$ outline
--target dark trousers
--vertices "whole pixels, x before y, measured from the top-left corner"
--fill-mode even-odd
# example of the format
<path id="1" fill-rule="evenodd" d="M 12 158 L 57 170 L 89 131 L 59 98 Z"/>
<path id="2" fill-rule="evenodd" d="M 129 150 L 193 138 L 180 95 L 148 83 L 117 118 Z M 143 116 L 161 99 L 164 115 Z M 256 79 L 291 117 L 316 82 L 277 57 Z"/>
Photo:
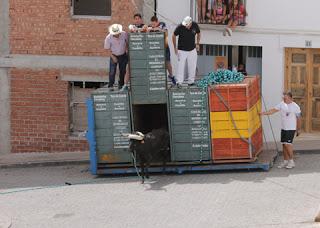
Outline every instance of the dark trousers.
<path id="1" fill-rule="evenodd" d="M 108 87 L 113 87 L 113 86 L 115 82 L 115 76 L 118 64 L 119 66 L 119 88 L 123 88 L 122 87 L 124 84 L 124 79 L 126 72 L 126 66 L 128 62 L 128 58 L 127 54 L 122 54 L 124 55 L 116 56 L 118 61 L 117 63 L 114 63 L 112 59 L 113 58 L 110 58 L 109 77 L 109 83 Z"/>

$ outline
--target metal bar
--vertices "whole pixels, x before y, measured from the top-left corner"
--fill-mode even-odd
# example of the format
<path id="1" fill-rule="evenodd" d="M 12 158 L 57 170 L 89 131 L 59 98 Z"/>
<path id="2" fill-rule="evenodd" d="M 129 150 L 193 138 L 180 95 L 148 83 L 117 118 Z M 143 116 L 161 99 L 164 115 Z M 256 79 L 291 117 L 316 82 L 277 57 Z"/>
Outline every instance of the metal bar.
<path id="1" fill-rule="evenodd" d="M 88 133 L 87 131 L 86 137 L 89 143 L 90 157 L 90 170 L 93 175 L 97 175 L 97 162 L 96 147 L 95 132 L 95 128 L 94 109 L 94 104 L 92 99 L 87 99 L 86 104 L 87 104 L 88 126 Z"/>

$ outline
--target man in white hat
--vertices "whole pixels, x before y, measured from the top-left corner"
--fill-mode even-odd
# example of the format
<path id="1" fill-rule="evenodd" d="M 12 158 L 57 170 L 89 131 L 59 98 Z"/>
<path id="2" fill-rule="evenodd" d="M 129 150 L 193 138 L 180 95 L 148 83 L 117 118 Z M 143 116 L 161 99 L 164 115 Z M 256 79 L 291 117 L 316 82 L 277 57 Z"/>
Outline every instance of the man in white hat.
<path id="1" fill-rule="evenodd" d="M 199 51 L 200 33 L 200 29 L 197 23 L 193 21 L 191 17 L 187 15 L 184 19 L 181 24 L 177 26 L 172 37 L 173 44 L 175 52 L 178 57 L 178 66 L 177 79 L 176 77 L 177 83 L 177 87 L 180 88 L 182 83 L 184 79 L 184 75 L 185 63 L 188 67 L 188 85 L 190 86 L 194 85 L 195 78 L 196 74 L 197 58 L 197 51 Z M 176 39 L 177 35 L 179 37 L 178 42 L 178 48 L 176 45 Z"/>
<path id="2" fill-rule="evenodd" d="M 111 51 L 110 60 L 109 78 L 109 82 L 108 86 L 112 91 L 115 80 L 115 76 L 117 68 L 118 64 L 119 66 L 119 81 L 118 88 L 121 89 L 124 84 L 124 78 L 126 74 L 126 66 L 128 62 L 127 50 L 128 42 L 128 36 L 126 32 L 122 31 L 122 26 L 119 24 L 114 24 L 109 27 L 109 34 L 106 36 L 104 44 L 104 48 Z"/>

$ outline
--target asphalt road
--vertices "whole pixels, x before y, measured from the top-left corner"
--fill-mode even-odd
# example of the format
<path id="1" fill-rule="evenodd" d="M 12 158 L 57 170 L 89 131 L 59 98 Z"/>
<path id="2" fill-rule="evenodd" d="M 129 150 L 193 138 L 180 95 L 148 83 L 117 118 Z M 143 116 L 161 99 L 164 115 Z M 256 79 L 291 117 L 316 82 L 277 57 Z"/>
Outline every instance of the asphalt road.
<path id="1" fill-rule="evenodd" d="M 320 227 L 320 224 L 313 223 L 314 218 L 320 208 L 320 154 L 299 155 L 296 161 L 296 168 L 292 170 L 281 170 L 274 168 L 269 172 L 228 172 L 174 175 L 163 175 L 155 176 L 146 184 L 142 185 L 136 176 L 126 177 L 108 178 L 94 177 L 88 171 L 88 167 L 83 165 L 75 166 L 16 168 L 0 169 L 0 227 L 6 227 L 10 223 L 12 227 L 154 227 L 183 227 L 250 228 L 258 227 L 297 228 Z"/>

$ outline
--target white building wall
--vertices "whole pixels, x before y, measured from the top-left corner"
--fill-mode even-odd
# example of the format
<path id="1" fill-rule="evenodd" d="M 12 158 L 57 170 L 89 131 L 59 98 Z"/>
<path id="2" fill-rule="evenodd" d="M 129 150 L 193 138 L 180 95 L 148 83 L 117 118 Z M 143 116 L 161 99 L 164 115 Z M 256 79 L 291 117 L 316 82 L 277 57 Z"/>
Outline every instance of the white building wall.
<path id="1" fill-rule="evenodd" d="M 214 71 L 215 61 L 215 56 L 198 56 L 198 65 L 197 63 L 198 68 L 198 72 L 197 72 L 199 76 L 205 76 L 209 73 L 213 71 Z"/>
<path id="2" fill-rule="evenodd" d="M 247 21 L 248 23 L 248 27 L 261 28 L 267 28 L 291 30 L 315 30 L 320 31 L 319 22 L 319 16 L 320 0 L 309 0 L 305 1 L 297 0 L 247 0 L 247 6 L 248 16 Z"/>
<path id="3" fill-rule="evenodd" d="M 262 95 L 267 109 L 271 108 L 281 101 L 282 94 L 284 87 L 284 58 L 285 48 L 291 47 L 304 48 L 306 39 L 312 41 L 312 48 L 320 48 L 320 30 L 318 14 L 318 9 L 320 9 L 320 0 L 310 0 L 302 2 L 299 0 L 247 0 L 247 8 L 249 16 L 247 21 L 248 25 L 235 31 L 232 37 L 226 37 L 222 36 L 222 26 L 217 26 L 209 25 L 201 26 L 201 44 L 207 44 L 230 45 L 253 46 L 260 46 L 263 48 L 262 53 Z M 178 23 L 181 22 L 182 18 L 191 12 L 189 0 L 162 0 L 158 2 L 158 13 L 164 15 L 168 18 Z M 279 131 L 280 127 L 280 115 L 275 115 L 270 117 L 278 141 L 280 135 Z M 263 122 L 264 131 L 267 137 L 267 141 L 273 141 L 270 127 L 267 117 L 264 117 Z M 176 59 L 172 50 L 172 60 L 174 68 L 176 69 Z M 175 25 L 169 21 L 170 27 L 170 36 Z"/>

